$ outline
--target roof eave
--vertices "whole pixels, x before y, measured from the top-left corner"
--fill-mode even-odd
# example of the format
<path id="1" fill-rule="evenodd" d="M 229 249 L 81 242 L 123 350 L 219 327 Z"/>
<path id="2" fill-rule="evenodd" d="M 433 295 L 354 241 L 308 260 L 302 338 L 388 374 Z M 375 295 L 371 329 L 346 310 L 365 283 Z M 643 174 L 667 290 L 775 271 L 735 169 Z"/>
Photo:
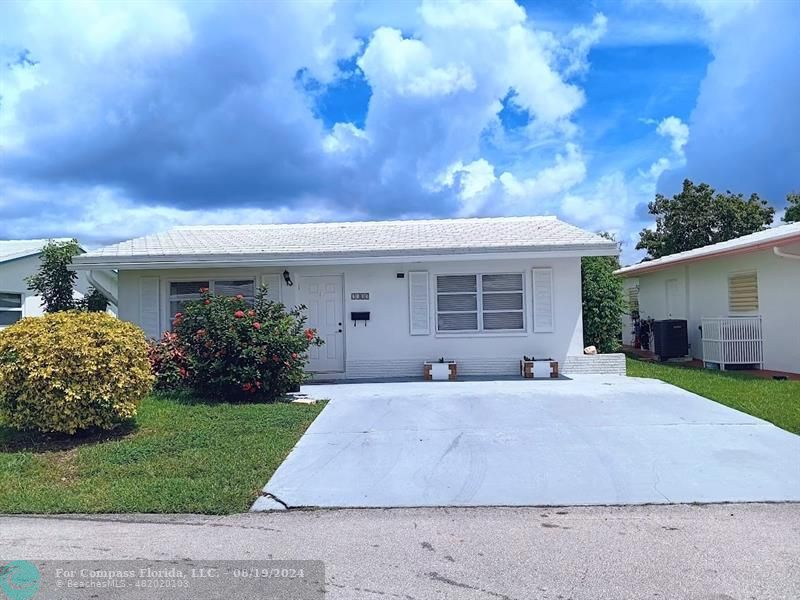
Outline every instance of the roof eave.
<path id="1" fill-rule="evenodd" d="M 717 258 L 771 249 L 782 245 L 800 241 L 800 234 L 792 234 L 792 235 L 773 239 L 753 244 L 690 256 L 659 263 L 651 264 L 647 262 L 621 268 L 614 273 L 621 276 L 629 276 L 646 274 L 690 263 Z"/>
<path id="2" fill-rule="evenodd" d="M 564 246 L 533 250 L 529 248 L 517 251 L 505 249 L 489 250 L 455 251 L 448 253 L 425 253 L 361 254 L 276 255 L 254 254 L 214 254 L 198 255 L 194 254 L 154 256 L 149 255 L 129 256 L 78 256 L 73 261 L 73 268 L 77 270 L 106 269 L 131 270 L 181 268 L 232 268 L 246 266 L 297 266 L 398 263 L 409 262 L 428 262 L 541 258 L 559 258 L 589 256 L 615 256 L 619 253 L 616 245 L 597 244 Z"/>

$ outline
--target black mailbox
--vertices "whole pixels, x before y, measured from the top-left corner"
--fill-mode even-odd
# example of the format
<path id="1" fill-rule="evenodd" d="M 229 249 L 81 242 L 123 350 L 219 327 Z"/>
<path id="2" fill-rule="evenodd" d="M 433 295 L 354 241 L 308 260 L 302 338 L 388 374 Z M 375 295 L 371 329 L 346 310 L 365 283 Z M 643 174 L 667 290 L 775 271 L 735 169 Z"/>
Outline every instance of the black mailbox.
<path id="1" fill-rule="evenodd" d="M 364 321 L 365 327 L 370 318 L 370 312 L 366 311 L 367 312 L 351 312 L 351 319 L 356 326 L 359 321 Z"/>

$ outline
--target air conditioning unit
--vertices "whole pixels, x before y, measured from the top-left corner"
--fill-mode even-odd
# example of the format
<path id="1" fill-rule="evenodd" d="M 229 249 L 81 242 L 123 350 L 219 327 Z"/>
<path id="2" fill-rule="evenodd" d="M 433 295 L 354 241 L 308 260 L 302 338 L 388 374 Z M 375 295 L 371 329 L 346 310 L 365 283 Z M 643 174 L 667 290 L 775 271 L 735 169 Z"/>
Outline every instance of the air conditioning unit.
<path id="1" fill-rule="evenodd" d="M 688 325 L 686 320 L 672 319 L 655 321 L 653 325 L 654 343 L 654 351 L 660 360 L 666 360 L 672 358 L 678 358 L 687 356 L 689 352 L 688 347 Z"/>

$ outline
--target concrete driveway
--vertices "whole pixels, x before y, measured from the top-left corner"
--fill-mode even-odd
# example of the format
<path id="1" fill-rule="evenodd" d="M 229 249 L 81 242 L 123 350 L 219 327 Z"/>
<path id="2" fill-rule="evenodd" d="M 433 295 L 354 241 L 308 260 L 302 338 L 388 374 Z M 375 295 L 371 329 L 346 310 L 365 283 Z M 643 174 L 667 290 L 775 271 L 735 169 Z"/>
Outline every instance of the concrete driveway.
<path id="1" fill-rule="evenodd" d="M 710 502 L 800 501 L 800 438 L 766 422 L 656 380 L 608 376 L 581 376 L 569 381 L 523 381 L 375 383 L 306 386 L 303 391 L 312 396 L 331 400 L 263 490 L 267 495 L 255 503 L 254 510 L 287 507 L 374 507 L 628 504 Z"/>

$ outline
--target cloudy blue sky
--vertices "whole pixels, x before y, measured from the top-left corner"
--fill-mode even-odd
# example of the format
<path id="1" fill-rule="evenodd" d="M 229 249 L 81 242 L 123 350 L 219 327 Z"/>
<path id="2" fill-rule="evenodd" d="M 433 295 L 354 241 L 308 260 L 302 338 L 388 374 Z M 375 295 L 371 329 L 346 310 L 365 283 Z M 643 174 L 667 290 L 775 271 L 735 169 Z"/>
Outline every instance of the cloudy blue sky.
<path id="1" fill-rule="evenodd" d="M 186 224 L 534 214 L 554 214 L 589 229 L 614 231 L 625 243 L 626 262 L 638 257 L 633 250 L 640 229 L 652 223 L 645 205 L 657 192 L 674 194 L 684 176 L 743 193 L 759 192 L 781 210 L 787 192 L 800 189 L 800 3 L 778 0 L 648 0 L 584 1 L 306 2 L 31 2 L 0 4 L 0 238 L 76 236 L 88 247 Z"/>

